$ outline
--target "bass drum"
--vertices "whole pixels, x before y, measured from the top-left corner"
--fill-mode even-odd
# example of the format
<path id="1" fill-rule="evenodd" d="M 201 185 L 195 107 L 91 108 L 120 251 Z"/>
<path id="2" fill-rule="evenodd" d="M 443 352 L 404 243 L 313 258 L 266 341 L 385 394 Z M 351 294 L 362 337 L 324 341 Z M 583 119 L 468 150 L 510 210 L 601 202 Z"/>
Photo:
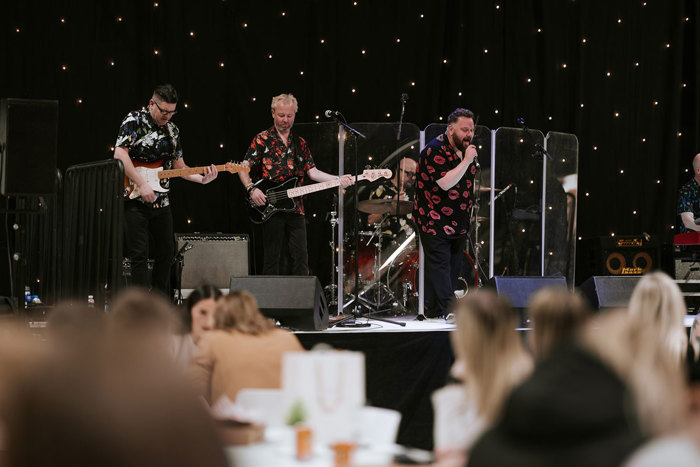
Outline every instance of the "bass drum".
<path id="1" fill-rule="evenodd" d="M 347 234 L 344 240 L 344 267 L 343 271 L 344 279 L 344 287 L 346 292 L 353 292 L 355 284 L 355 264 L 357 263 L 359 278 L 359 286 L 361 290 L 368 284 L 374 280 L 373 268 L 376 251 L 375 240 L 371 231 L 359 231 L 358 247 L 359 253 L 355 254 L 355 238 Z"/>
<path id="2" fill-rule="evenodd" d="M 397 314 L 402 314 L 409 315 L 418 313 L 418 283 L 419 253 L 417 243 L 414 236 L 409 236 L 405 241 L 399 243 L 400 252 L 396 247 L 393 252 L 388 252 L 386 258 L 390 258 L 392 254 L 398 252 L 388 265 L 387 274 L 383 278 L 384 283 L 389 287 L 400 306 Z"/>

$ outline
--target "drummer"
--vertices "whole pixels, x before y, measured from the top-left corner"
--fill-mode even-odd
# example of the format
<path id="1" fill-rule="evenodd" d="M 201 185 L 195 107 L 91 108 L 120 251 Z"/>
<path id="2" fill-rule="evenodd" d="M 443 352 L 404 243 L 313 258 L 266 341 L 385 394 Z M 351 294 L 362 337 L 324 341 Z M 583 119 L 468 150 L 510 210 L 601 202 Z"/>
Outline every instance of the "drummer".
<path id="1" fill-rule="evenodd" d="M 403 157 L 400 162 L 398 170 L 395 171 L 393 176 L 390 180 L 382 179 L 383 181 L 370 192 L 369 199 L 389 199 L 407 201 L 412 201 L 413 195 L 413 189 L 416 179 L 416 170 L 417 164 L 415 160 L 409 157 Z M 388 215 L 382 214 L 369 214 L 367 218 L 367 224 L 371 227 L 382 222 L 383 232 L 389 239 L 394 239 L 400 236 L 402 233 L 410 235 L 413 231 L 410 212 L 397 217 L 395 212 L 389 212 Z"/>

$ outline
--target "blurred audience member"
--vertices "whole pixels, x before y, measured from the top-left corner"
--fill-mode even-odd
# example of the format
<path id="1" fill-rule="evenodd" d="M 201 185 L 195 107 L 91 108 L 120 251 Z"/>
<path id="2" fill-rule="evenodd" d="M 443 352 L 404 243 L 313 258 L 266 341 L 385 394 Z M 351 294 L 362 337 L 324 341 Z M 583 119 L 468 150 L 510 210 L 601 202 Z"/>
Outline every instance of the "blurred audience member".
<path id="1" fill-rule="evenodd" d="M 547 287 L 540 290 L 532 296 L 528 307 L 529 315 L 533 325 L 533 330 L 529 335 L 532 352 L 537 360 L 541 359 L 563 343 L 569 340 L 585 322 L 590 314 L 589 306 L 583 297 L 577 293 L 573 293 L 564 288 Z"/>
<path id="2" fill-rule="evenodd" d="M 223 395 L 234 401 L 239 390 L 245 388 L 279 388 L 281 384 L 282 353 L 289 351 L 302 351 L 303 349 L 297 338 L 290 332 L 276 328 L 274 322 L 264 317 L 260 312 L 255 298 L 246 291 L 236 291 L 220 298 L 217 302 L 215 318 L 215 330 L 205 334 L 198 344 L 190 369 L 192 379 L 198 389 L 210 404 L 214 403 Z"/>
<path id="3" fill-rule="evenodd" d="M 55 326 L 46 342 L 30 338 L 0 339 L 0 417 L 4 423 L 4 465 L 9 467 L 56 466 L 86 466 L 119 467 L 149 465 L 188 466 L 226 466 L 226 458 L 213 422 L 169 357 L 157 348 L 139 344 L 149 340 L 159 340 L 162 332 L 155 319 L 137 319 L 130 311 L 148 312 L 133 295 L 126 295 L 120 306 L 134 303 L 135 309 L 113 307 L 107 334 L 98 326 L 81 326 L 64 311 L 52 319 Z M 64 351 L 76 348 L 76 335 L 79 341 L 91 343 L 83 352 Z M 82 310 L 72 317 L 85 316 Z M 82 339 L 91 334 L 95 339 Z"/>
<path id="4" fill-rule="evenodd" d="M 493 292 L 482 290 L 467 295 L 456 302 L 455 309 L 457 329 L 453 334 L 453 346 L 457 360 L 452 373 L 463 382 L 462 386 L 449 386 L 436 392 L 432 397 L 436 415 L 435 426 L 435 451 L 437 459 L 442 463 L 463 465 L 470 447 L 483 431 L 498 419 L 504 402 L 513 388 L 529 374 L 532 368 L 532 361 L 527 353 L 517 332 L 515 316 L 509 304 Z"/>
<path id="5" fill-rule="evenodd" d="M 130 288 L 118 295 L 106 317 L 106 329 L 108 338 L 123 340 L 129 344 L 134 352 L 144 351 L 149 355 L 157 354 L 162 357 L 164 351 L 168 355 L 172 355 L 172 344 L 173 338 L 178 332 L 180 328 L 175 308 L 165 297 L 157 293 L 149 293 L 146 289 L 138 288 Z"/>
<path id="6" fill-rule="evenodd" d="M 642 321 L 644 327 L 654 328 L 656 336 L 662 343 L 662 349 L 668 350 L 671 354 L 680 363 L 685 356 L 687 347 L 687 336 L 683 320 L 687 312 L 687 307 L 679 287 L 669 276 L 662 272 L 653 272 L 642 277 L 636 285 L 629 302 L 628 310 L 633 319 Z"/>
<path id="7" fill-rule="evenodd" d="M 210 285 L 202 285 L 191 292 L 187 299 L 183 315 L 183 333 L 177 336 L 174 342 L 174 353 L 176 361 L 183 365 L 188 365 L 194 353 L 195 348 L 203 335 L 207 332 L 213 330 L 215 320 L 216 300 L 222 295 L 219 289 Z"/>
<path id="8" fill-rule="evenodd" d="M 683 426 L 683 378 L 678 360 L 665 351 L 665 342 L 647 320 L 634 318 L 631 313 L 618 310 L 598 315 L 583 327 L 579 339 L 564 344 L 540 360 L 531 377 L 514 390 L 505 407 L 501 420 L 475 444 L 471 453 L 470 466 L 502 465 L 521 466 L 618 466 L 649 438 L 678 434 Z"/>

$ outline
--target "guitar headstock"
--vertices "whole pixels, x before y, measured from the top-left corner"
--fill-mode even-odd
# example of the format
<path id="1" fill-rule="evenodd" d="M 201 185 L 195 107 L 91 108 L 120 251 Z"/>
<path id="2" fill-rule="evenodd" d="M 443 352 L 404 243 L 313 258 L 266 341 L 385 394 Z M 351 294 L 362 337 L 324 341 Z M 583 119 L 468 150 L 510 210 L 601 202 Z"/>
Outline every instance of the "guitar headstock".
<path id="1" fill-rule="evenodd" d="M 225 165 L 224 169 L 229 172 L 233 174 L 233 173 L 244 172 L 248 172 L 250 171 L 250 167 L 249 167 L 247 162 L 240 163 L 228 162 Z"/>
<path id="2" fill-rule="evenodd" d="M 393 172 L 389 169 L 367 169 L 363 171 L 363 175 L 365 179 L 370 181 L 374 181 L 380 178 L 391 178 Z"/>

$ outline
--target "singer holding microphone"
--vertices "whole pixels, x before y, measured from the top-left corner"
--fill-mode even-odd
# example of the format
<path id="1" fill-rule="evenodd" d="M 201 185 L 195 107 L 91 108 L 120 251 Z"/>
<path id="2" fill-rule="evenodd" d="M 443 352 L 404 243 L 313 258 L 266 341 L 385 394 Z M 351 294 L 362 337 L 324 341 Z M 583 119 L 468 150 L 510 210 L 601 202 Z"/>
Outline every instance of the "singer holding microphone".
<path id="1" fill-rule="evenodd" d="M 322 182 L 336 180 L 338 176 L 326 173 L 316 168 L 307 141 L 291 132 L 298 106 L 297 99 L 291 94 L 281 94 L 272 98 L 271 111 L 273 126 L 255 136 L 251 143 L 244 159 L 251 168 L 250 176 L 242 171 L 238 173 L 251 201 L 257 206 L 264 206 L 267 201 L 265 193 L 254 185 L 251 176 L 258 180 L 264 178 L 276 183 L 282 183 L 294 177 L 298 179 L 298 185 L 302 185 L 307 177 L 316 182 Z M 293 212 L 278 212 L 262 223 L 262 229 L 264 256 L 262 275 L 274 275 L 285 274 L 280 269 L 280 258 L 284 242 L 287 242 L 291 266 L 291 274 L 303 276 L 309 274 L 305 219 L 302 198 L 295 198 L 295 208 Z M 351 175 L 344 175 L 340 177 L 341 187 L 350 185 L 355 181 Z"/>
<path id="2" fill-rule="evenodd" d="M 449 115 L 447 130 L 428 143 L 421 153 L 417 167 L 416 190 L 413 213 L 424 251 L 425 291 L 424 290 L 426 316 L 430 318 L 446 317 L 449 304 L 453 298 L 463 258 L 473 200 L 474 179 L 477 167 L 477 150 L 471 143 L 474 136 L 475 124 L 473 111 L 458 107 Z"/>

